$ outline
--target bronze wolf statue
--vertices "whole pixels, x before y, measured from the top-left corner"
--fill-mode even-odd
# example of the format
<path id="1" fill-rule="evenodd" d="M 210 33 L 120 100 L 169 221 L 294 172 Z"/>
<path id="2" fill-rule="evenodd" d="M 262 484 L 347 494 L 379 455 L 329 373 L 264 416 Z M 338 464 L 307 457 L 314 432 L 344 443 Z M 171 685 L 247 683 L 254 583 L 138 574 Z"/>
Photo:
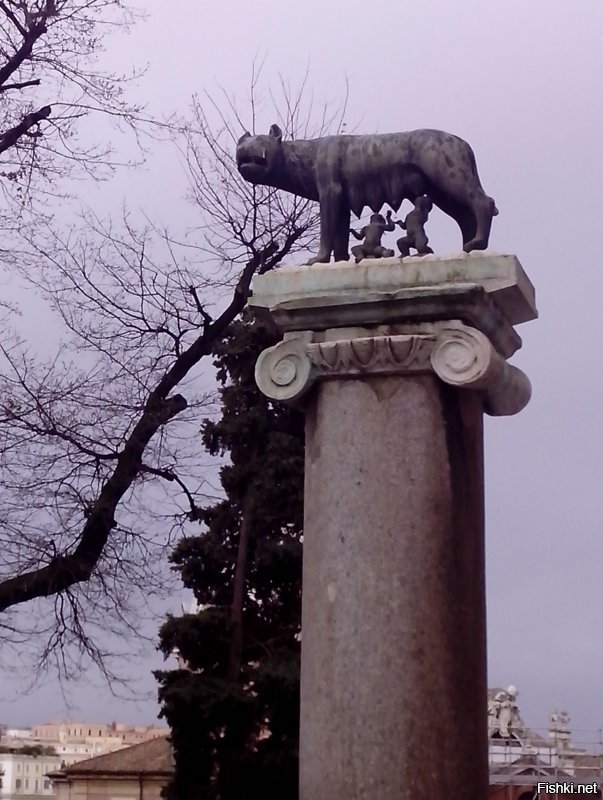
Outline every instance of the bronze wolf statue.
<path id="1" fill-rule="evenodd" d="M 469 144 L 457 136 L 438 130 L 423 129 L 407 132 L 376 135 L 337 135 L 308 140 L 284 141 L 279 127 L 272 124 L 269 134 L 252 136 L 246 132 L 238 141 L 236 155 L 238 170 L 247 182 L 274 187 L 320 203 L 320 251 L 309 263 L 336 261 L 348 260 L 350 211 L 359 217 L 365 205 L 378 213 L 387 202 L 396 212 L 405 198 L 413 202 L 426 193 L 438 207 L 457 222 L 461 230 L 465 252 L 487 249 L 492 219 L 498 212 L 494 200 L 484 192 L 478 175 L 475 157 Z"/>

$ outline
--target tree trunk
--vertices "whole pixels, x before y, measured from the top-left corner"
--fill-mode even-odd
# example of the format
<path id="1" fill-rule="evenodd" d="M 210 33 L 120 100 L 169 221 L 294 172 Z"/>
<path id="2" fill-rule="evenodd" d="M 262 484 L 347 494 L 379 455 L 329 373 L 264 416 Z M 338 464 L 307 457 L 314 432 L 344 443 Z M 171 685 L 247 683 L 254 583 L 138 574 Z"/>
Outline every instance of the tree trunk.
<path id="1" fill-rule="evenodd" d="M 231 681 L 237 681 L 239 677 L 241 668 L 243 643 L 243 609 L 246 587 L 248 549 L 251 520 L 251 485 L 249 485 L 245 493 L 242 506 L 242 511 L 237 554 L 233 585 L 233 596 L 231 608 L 231 629 L 228 677 Z"/>

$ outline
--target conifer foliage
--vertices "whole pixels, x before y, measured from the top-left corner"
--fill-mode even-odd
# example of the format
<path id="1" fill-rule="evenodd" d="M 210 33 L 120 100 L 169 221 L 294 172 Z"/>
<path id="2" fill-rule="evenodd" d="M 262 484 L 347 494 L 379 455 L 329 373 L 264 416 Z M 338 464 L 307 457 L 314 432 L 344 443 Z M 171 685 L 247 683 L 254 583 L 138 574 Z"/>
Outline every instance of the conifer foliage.
<path id="1" fill-rule="evenodd" d="M 175 775 L 165 794 L 172 800 L 260 800 L 270 796 L 297 799 L 301 601 L 301 564 L 303 501 L 303 418 L 300 412 L 273 403 L 260 393 L 254 381 L 254 367 L 259 352 L 276 342 L 276 336 L 248 317 L 234 323 L 213 353 L 220 389 L 221 417 L 204 423 L 202 441 L 211 455 L 228 455 L 229 461 L 219 472 L 225 499 L 198 512 L 203 532 L 180 541 L 171 558 L 186 587 L 192 590 L 202 611 L 177 618 L 170 617 L 161 629 L 161 648 L 167 656 L 176 649 L 188 669 L 157 672 L 164 715 L 170 726 L 176 766 Z"/>

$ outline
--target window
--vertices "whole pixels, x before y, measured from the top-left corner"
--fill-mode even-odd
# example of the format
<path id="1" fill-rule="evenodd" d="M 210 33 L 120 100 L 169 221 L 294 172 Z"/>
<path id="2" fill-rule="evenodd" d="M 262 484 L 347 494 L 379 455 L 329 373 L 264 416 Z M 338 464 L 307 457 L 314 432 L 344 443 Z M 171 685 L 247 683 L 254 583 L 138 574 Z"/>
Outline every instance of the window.
<path id="1" fill-rule="evenodd" d="M 29 787 L 29 779 L 25 779 L 25 788 L 28 789 Z"/>
<path id="2" fill-rule="evenodd" d="M 18 791 L 21 789 L 22 783 L 21 779 L 19 778 L 17 778 L 15 782 L 15 786 L 17 791 Z"/>
<path id="3" fill-rule="evenodd" d="M 50 781 L 48 780 L 44 780 L 44 782 L 43 786 L 44 790 L 49 790 L 50 788 Z"/>
<path id="4" fill-rule="evenodd" d="M 20 772 L 21 770 L 21 763 L 17 763 L 17 771 Z"/>

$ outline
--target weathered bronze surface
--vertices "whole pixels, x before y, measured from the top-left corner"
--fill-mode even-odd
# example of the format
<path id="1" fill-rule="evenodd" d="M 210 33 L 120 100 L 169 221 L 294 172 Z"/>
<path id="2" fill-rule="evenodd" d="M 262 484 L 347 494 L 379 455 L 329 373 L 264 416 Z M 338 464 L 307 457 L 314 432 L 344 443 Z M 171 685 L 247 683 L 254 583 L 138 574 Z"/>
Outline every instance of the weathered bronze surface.
<path id="1" fill-rule="evenodd" d="M 494 200 L 484 192 L 478 175 L 475 157 L 470 145 L 462 139 L 444 131 L 424 129 L 407 132 L 376 135 L 352 135 L 330 136 L 310 140 L 284 141 L 279 127 L 272 124 L 269 134 L 253 136 L 246 132 L 239 140 L 236 155 L 239 172 L 249 182 L 284 190 L 320 203 L 321 237 L 319 252 L 309 263 L 348 260 L 350 211 L 359 217 L 367 205 L 377 214 L 387 202 L 396 212 L 405 198 L 414 201 L 425 193 L 443 211 L 454 219 L 461 229 L 464 251 L 487 249 L 492 219 L 498 212 Z"/>

